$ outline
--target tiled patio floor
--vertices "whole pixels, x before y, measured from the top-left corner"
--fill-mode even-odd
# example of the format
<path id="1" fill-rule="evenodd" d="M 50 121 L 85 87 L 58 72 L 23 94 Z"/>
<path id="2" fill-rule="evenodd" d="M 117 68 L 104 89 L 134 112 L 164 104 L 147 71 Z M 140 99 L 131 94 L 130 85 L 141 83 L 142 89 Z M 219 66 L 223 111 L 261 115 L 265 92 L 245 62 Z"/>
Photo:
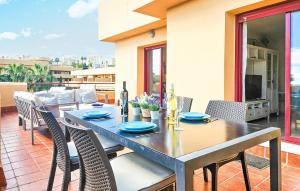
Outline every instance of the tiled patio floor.
<path id="1" fill-rule="evenodd" d="M 36 145 L 31 145 L 30 130 L 25 131 L 20 127 L 18 126 L 17 113 L 3 113 L 1 121 L 1 134 L 2 138 L 1 147 L 1 157 L 7 181 L 7 187 L 0 190 L 28 190 L 32 191 L 45 190 L 47 185 L 48 178 L 52 155 L 52 141 L 46 131 L 35 133 L 36 137 Z M 241 168 L 237 161 L 221 167 L 219 174 L 219 190 L 229 190 L 240 191 L 245 190 Z M 286 165 L 283 165 L 283 175 L 282 179 L 283 183 L 283 190 L 286 191 L 300 190 L 300 168 L 290 167 Z M 249 168 L 251 184 L 254 191 L 269 190 L 269 169 L 260 170 L 250 167 Z M 204 183 L 201 169 L 195 173 L 194 180 L 195 178 L 194 185 L 196 191 L 206 190 L 210 190 L 210 183 Z M 72 181 L 69 187 L 69 190 L 78 190 L 78 171 L 72 173 Z M 55 179 L 55 190 L 60 190 L 60 186 L 62 178 L 62 174 L 60 170 L 57 170 L 57 175 Z"/>

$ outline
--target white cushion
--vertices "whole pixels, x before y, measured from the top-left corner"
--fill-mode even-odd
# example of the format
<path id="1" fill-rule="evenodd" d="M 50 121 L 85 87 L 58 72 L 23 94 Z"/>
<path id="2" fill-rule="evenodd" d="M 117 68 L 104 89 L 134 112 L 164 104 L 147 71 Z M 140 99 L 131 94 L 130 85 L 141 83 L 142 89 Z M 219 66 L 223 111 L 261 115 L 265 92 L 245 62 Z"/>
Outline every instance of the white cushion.
<path id="1" fill-rule="evenodd" d="M 81 96 L 82 92 L 83 93 L 87 91 L 84 89 L 76 89 L 74 90 L 75 92 L 75 102 L 79 103 L 80 105 L 82 103 Z"/>
<path id="2" fill-rule="evenodd" d="M 36 96 L 43 97 L 49 97 L 50 96 L 47 91 L 38 91 L 40 92 L 36 92 L 32 95 Z"/>
<path id="3" fill-rule="evenodd" d="M 34 100 L 36 105 L 36 106 L 51 105 L 58 105 L 58 103 L 57 98 L 53 96 L 54 97 L 49 97 L 35 96 Z"/>
<path id="4" fill-rule="evenodd" d="M 87 104 L 98 102 L 97 101 L 96 91 L 92 90 L 88 90 L 90 91 L 86 91 L 80 94 L 81 99 L 82 103 Z"/>
<path id="5" fill-rule="evenodd" d="M 68 104 L 75 103 L 75 99 L 74 90 L 66 90 L 62 92 L 58 92 L 54 94 L 57 99 L 58 104 Z"/>
<path id="6" fill-rule="evenodd" d="M 34 98 L 34 102 L 36 106 L 40 107 L 41 106 L 45 106 L 47 110 L 52 112 L 53 115 L 57 118 L 61 117 L 60 116 L 59 106 L 57 102 L 57 98 L 55 97 L 43 97 L 35 96 Z"/>
<path id="7" fill-rule="evenodd" d="M 51 87 L 49 90 L 49 92 L 61 92 L 65 90 L 67 88 L 65 87 Z"/>

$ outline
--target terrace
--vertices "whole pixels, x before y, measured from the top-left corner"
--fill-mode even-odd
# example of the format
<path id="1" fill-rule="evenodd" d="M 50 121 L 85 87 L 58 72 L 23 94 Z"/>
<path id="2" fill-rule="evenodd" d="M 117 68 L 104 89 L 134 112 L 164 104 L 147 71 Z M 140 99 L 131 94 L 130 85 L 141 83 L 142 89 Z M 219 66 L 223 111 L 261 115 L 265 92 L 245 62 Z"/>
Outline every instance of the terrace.
<path id="1" fill-rule="evenodd" d="M 1 158 L 4 172 L 7 183 L 7 187 L 2 187 L 2 189 L 10 191 L 45 190 L 47 187 L 48 179 L 50 172 L 53 144 L 53 142 L 49 132 L 45 131 L 37 131 L 35 145 L 31 145 L 31 136 L 29 130 L 25 131 L 18 124 L 18 116 L 17 112 L 8 112 L 2 113 L 1 124 Z M 232 162 L 222 168 L 219 173 L 219 190 L 245 190 L 242 174 L 239 162 Z M 299 157 L 289 157 L 289 165 L 287 162 L 286 153 L 282 153 L 282 172 L 283 190 L 292 191 L 300 190 L 300 168 Z M 251 184 L 253 189 L 258 191 L 269 190 L 269 167 L 261 170 L 248 166 Z M 203 180 L 203 174 L 202 170 L 197 170 L 194 176 L 194 189 L 198 191 L 211 190 L 210 182 L 206 184 Z M 78 170 L 72 173 L 72 180 L 69 187 L 69 190 L 78 190 L 79 176 L 79 172 Z M 61 188 L 62 173 L 58 168 L 54 184 L 54 190 L 60 190 Z M 264 150 L 260 147 L 254 147 L 246 152 L 260 156 L 264 156 Z M 123 154 L 123 152 L 117 154 Z"/>
<path id="2" fill-rule="evenodd" d="M 31 138 L 31 133 L 30 129 L 25 130 L 19 125 L 18 112 L 14 111 L 3 111 L 1 119 L 1 157 L 2 165 L 7 185 L 1 188 L 5 190 L 46 190 L 50 173 L 53 150 L 53 141 L 51 134 L 47 128 L 34 131 L 35 142 L 32 145 Z M 281 152 L 282 178 L 282 190 L 300 190 L 300 170 L 299 155 L 285 152 Z M 220 168 L 218 175 L 218 190 L 245 190 L 245 184 L 243 178 L 243 174 L 240 162 L 233 161 Z M 270 167 L 259 169 L 248 165 L 250 179 L 251 185 L 253 190 L 270 190 Z M 195 171 L 194 178 L 194 190 L 211 190 L 211 179 L 209 175 L 209 182 L 203 181 L 203 171 L 200 169 Z M 268 159 L 269 155 L 268 148 L 261 146 L 256 146 L 246 150 L 246 153 Z M 53 190 L 60 190 L 62 186 L 63 172 L 59 169 L 57 169 L 53 185 Z M 72 179 L 67 190 L 77 190 L 79 185 L 79 169 L 72 173 Z M 131 152 L 130 148 L 125 150 L 118 152 L 118 156 Z"/>
<path id="3" fill-rule="evenodd" d="M 2 190 L 155 190 L 169 191 L 216 190 L 300 191 L 300 147 L 299 114 L 300 110 L 298 69 L 300 40 L 294 36 L 299 33 L 300 0 L 291 1 L 283 0 L 253 0 L 235 1 L 223 0 L 222 5 L 218 1 L 204 0 L 175 0 L 168 2 L 164 0 L 111 0 L 101 2 L 99 6 L 99 40 L 115 43 L 116 55 L 116 63 L 114 68 L 97 69 L 93 68 L 67 72 L 66 81 L 60 75 L 60 82 L 52 82 L 48 71 L 36 64 L 34 69 L 40 69 L 42 84 L 39 77 L 34 75 L 28 79 L 27 74 L 35 74 L 29 68 L 21 75 L 10 75 L 14 68 L 24 69 L 24 66 L 14 66 L 5 70 L 3 78 L 13 81 L 27 81 L 27 83 L 0 83 L 1 107 L 1 147 L 0 180 Z M 60 72 L 54 70 L 53 74 L 59 76 Z M 70 74 L 74 78 L 70 82 Z"/>

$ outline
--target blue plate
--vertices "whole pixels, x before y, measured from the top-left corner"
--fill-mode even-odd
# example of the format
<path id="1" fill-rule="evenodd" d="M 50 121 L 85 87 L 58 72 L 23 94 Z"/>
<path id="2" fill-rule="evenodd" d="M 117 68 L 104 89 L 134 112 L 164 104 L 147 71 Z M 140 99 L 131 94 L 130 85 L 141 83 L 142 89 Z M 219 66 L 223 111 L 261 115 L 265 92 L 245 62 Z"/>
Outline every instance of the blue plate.
<path id="1" fill-rule="evenodd" d="M 158 126 L 154 123 L 148 122 L 136 121 L 132 121 L 134 122 L 130 122 L 122 123 L 118 126 L 121 131 L 128 132 L 138 133 L 147 132 L 155 129 Z"/>
<path id="2" fill-rule="evenodd" d="M 92 112 L 88 112 L 83 115 L 84 118 L 91 119 L 101 118 L 109 116 L 111 113 L 106 111 L 90 111 Z"/>
<path id="3" fill-rule="evenodd" d="M 92 106 L 99 107 L 105 105 L 103 103 L 95 102 L 97 103 L 92 103 Z"/>
<path id="4" fill-rule="evenodd" d="M 188 112 L 181 114 L 181 118 L 187 120 L 203 120 L 211 117 L 210 116 L 210 115 L 202 113 L 196 112 Z"/>

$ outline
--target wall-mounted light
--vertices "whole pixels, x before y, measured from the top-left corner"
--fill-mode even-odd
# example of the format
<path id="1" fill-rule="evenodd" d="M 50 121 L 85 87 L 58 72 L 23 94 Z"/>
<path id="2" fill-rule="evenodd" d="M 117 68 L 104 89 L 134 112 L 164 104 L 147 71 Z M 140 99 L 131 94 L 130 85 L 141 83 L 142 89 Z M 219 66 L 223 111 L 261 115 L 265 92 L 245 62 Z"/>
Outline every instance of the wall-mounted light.
<path id="1" fill-rule="evenodd" d="M 155 31 L 156 30 L 152 29 L 148 32 L 151 38 L 154 38 L 155 36 Z"/>

